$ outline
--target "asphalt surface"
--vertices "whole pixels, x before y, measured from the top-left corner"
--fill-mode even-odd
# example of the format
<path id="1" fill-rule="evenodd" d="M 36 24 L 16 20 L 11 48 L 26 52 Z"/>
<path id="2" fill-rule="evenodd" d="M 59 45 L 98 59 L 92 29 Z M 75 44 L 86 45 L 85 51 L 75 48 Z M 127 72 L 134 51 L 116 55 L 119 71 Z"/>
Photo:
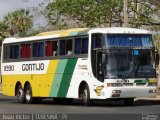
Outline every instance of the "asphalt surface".
<path id="1" fill-rule="evenodd" d="M 133 106 L 125 106 L 122 101 L 107 101 L 100 102 L 98 101 L 94 102 L 92 106 L 83 106 L 80 101 L 74 101 L 73 103 L 67 104 L 55 104 L 52 99 L 43 100 L 41 103 L 37 104 L 22 104 L 18 103 L 16 97 L 10 97 L 4 96 L 0 93 L 0 119 L 4 120 L 9 119 L 9 120 L 13 118 L 17 120 L 23 119 L 27 120 L 27 116 L 26 119 L 24 116 L 20 116 L 20 118 L 14 116 L 17 115 L 28 115 L 28 117 L 32 120 L 41 120 L 46 119 L 51 120 L 56 119 L 63 120 L 64 119 L 71 120 L 69 119 L 78 120 L 123 120 L 127 119 L 132 120 L 148 120 L 152 119 L 156 120 L 160 120 L 160 98 L 152 99 L 147 99 L 142 98 L 136 99 Z M 145 118 L 147 119 L 142 119 Z"/>

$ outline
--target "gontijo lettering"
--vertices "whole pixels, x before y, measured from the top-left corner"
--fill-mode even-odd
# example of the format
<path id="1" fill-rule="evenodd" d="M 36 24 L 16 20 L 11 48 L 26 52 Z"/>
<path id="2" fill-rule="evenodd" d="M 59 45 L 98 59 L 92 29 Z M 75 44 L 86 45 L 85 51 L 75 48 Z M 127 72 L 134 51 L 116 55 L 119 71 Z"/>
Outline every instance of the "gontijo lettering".
<path id="1" fill-rule="evenodd" d="M 39 71 L 44 70 L 44 63 L 34 63 L 30 64 L 22 64 L 22 71 Z"/>

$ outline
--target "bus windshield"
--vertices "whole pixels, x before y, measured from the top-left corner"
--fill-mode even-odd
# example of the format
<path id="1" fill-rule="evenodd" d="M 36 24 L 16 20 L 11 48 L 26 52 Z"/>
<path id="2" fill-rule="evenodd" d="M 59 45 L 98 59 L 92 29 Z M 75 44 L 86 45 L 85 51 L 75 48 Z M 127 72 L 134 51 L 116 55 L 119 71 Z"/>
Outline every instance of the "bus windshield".
<path id="1" fill-rule="evenodd" d="M 154 57 L 151 50 L 109 50 L 108 54 L 106 58 L 107 59 L 106 70 L 106 78 L 124 78 L 141 77 L 155 77 L 155 66 Z"/>
<path id="2" fill-rule="evenodd" d="M 134 57 L 135 73 L 135 76 L 138 77 L 145 77 L 143 76 L 150 77 L 154 77 L 156 76 L 155 67 L 155 61 L 153 52 L 150 50 L 135 50 L 134 53 L 135 54 Z"/>
<path id="3" fill-rule="evenodd" d="M 152 40 L 152 39 L 151 35 L 139 35 L 133 34 L 135 35 L 130 35 L 124 34 L 126 35 L 119 34 L 121 35 L 117 34 L 116 35 L 114 34 L 108 34 L 110 35 L 106 35 L 105 40 L 105 41 L 104 45 L 108 47 L 119 47 L 117 46 L 121 47 L 119 46 L 124 47 L 153 47 Z"/>

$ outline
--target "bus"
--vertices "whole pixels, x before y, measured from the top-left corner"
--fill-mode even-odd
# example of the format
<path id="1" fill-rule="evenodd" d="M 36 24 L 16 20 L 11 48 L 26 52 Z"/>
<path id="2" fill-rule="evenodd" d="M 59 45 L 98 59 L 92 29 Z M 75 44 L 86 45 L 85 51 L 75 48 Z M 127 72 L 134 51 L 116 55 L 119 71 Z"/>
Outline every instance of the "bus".
<path id="1" fill-rule="evenodd" d="M 145 30 L 130 28 L 110 27 L 112 28 L 77 28 L 64 30 L 45 32 L 39 34 L 35 36 L 22 38 L 6 38 L 2 44 L 1 68 L 2 78 L 2 94 L 9 96 L 17 96 L 18 101 L 21 103 L 32 103 L 38 101 L 40 101 L 45 98 L 52 98 L 56 101 L 63 99 L 67 100 L 80 99 L 84 105 L 90 105 L 95 100 L 123 100 L 125 105 L 133 105 L 135 97 L 156 97 L 156 87 L 157 83 L 156 76 L 156 66 L 158 65 L 159 58 L 158 54 L 156 54 L 151 32 Z"/>

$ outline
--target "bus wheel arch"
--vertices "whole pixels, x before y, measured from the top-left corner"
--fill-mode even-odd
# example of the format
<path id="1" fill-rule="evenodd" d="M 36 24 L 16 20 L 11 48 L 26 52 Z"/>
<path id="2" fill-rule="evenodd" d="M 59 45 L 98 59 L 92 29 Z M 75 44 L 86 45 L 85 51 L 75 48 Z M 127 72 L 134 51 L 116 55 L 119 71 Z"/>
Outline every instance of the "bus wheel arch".
<path id="1" fill-rule="evenodd" d="M 26 85 L 30 85 L 30 84 L 27 80 L 24 85 L 24 89 L 28 86 Z"/>
<path id="2" fill-rule="evenodd" d="M 16 95 L 19 102 L 20 103 L 25 103 L 24 90 L 22 87 L 22 85 L 19 81 L 16 83 L 15 90 L 15 97 Z"/>
<path id="3" fill-rule="evenodd" d="M 15 86 L 15 95 L 16 97 L 17 93 L 18 86 L 21 86 L 22 87 L 21 83 L 18 81 Z"/>
<path id="4" fill-rule="evenodd" d="M 91 104 L 90 95 L 90 90 L 88 84 L 84 81 L 82 81 L 79 86 L 79 91 L 78 95 L 79 93 L 79 98 L 83 100 L 83 104 L 87 106 L 89 106 Z"/>

